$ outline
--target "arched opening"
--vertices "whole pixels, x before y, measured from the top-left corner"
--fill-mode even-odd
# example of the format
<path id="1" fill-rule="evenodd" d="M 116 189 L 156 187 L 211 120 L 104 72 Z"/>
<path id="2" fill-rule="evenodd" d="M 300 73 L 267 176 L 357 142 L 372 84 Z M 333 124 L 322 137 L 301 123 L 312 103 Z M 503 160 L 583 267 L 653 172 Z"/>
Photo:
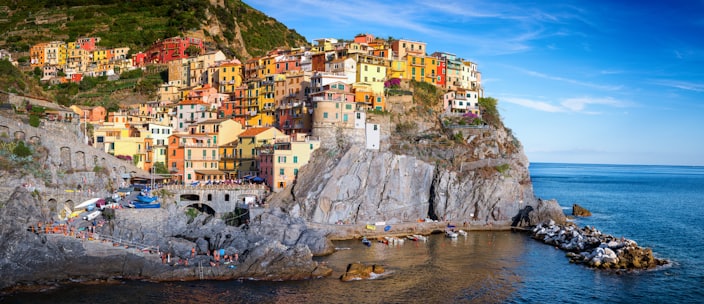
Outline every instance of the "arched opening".
<path id="1" fill-rule="evenodd" d="M 207 201 L 212 201 L 212 194 L 207 194 Z"/>
<path id="2" fill-rule="evenodd" d="M 180 196 L 180 201 L 185 202 L 198 202 L 200 201 L 200 197 L 198 195 L 192 194 L 184 194 Z"/>
<path id="3" fill-rule="evenodd" d="M 202 213 L 206 213 L 210 215 L 215 215 L 216 212 L 215 211 L 213 208 L 206 204 L 190 204 L 192 205 L 188 205 L 187 208 L 191 208 L 197 210 L 197 211 Z"/>
<path id="4" fill-rule="evenodd" d="M 230 195 L 229 194 L 225 194 L 225 199 L 223 199 L 227 202 L 231 201 L 230 200 Z"/>

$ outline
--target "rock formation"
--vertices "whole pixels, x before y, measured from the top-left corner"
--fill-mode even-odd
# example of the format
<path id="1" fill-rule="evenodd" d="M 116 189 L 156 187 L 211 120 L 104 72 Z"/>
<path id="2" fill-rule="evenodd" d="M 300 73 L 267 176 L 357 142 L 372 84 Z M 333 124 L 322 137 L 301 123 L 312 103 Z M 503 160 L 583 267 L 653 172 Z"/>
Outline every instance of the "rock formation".
<path id="1" fill-rule="evenodd" d="M 530 221 L 521 221 L 521 226 L 527 226 L 549 219 L 564 223 L 565 219 L 563 212 L 556 202 L 539 200 L 534 197 L 528 170 L 528 161 L 521 149 L 507 153 L 500 152 L 510 139 L 503 129 L 491 130 L 481 140 L 475 137 L 473 145 L 462 146 L 452 153 L 439 148 L 429 150 L 426 154 L 439 154 L 444 160 L 455 159 L 455 166 L 443 166 L 432 163 L 425 157 L 412 155 L 426 152 L 411 151 L 407 154 L 397 154 L 388 150 L 367 150 L 355 144 L 346 150 L 320 149 L 311 162 L 300 170 L 297 182 L 290 190 L 270 198 L 269 202 L 282 207 L 295 217 L 301 217 L 310 223 L 329 224 L 341 223 L 356 224 L 372 223 L 383 221 L 390 224 L 414 222 L 426 218 L 470 224 L 473 228 L 496 229 L 508 229 L 514 217 L 527 207 L 531 206 Z"/>
<path id="2" fill-rule="evenodd" d="M 385 272 L 385 269 L 380 265 L 367 265 L 359 263 L 353 263 L 348 265 L 345 274 L 341 275 L 340 280 L 345 282 L 350 281 L 366 279 L 372 278 Z"/>
<path id="3" fill-rule="evenodd" d="M 598 230 L 591 227 L 585 227 L 581 229 L 573 225 L 557 225 L 552 220 L 538 225 L 532 231 L 532 237 L 548 244 L 556 246 L 563 250 L 568 251 L 567 255 L 572 263 L 578 263 L 597 268 L 610 269 L 623 269 L 627 270 L 638 269 L 649 269 L 669 263 L 665 260 L 654 258 L 651 248 L 640 248 L 635 241 L 623 238 L 619 239 L 613 236 L 602 233 Z"/>
<path id="4" fill-rule="evenodd" d="M 169 205 L 164 209 L 150 209 L 146 212 L 136 209 L 116 210 L 114 220 L 107 222 L 95 232 L 103 238 L 109 237 L 112 241 L 106 243 L 57 234 L 34 233 L 29 227 L 42 223 L 50 222 L 51 215 L 44 203 L 22 187 L 18 187 L 0 209 L 0 249 L 0 271 L 3 275 L 0 279 L 0 289 L 18 285 L 48 284 L 71 280 L 104 280 L 115 278 L 162 280 L 182 280 L 250 278 L 269 280 L 288 280 L 312 278 L 330 275 L 332 270 L 312 260 L 312 255 L 330 253 L 334 248 L 319 232 L 306 228 L 301 219 L 294 219 L 274 209 L 262 214 L 271 223 L 250 229 L 228 226 L 221 220 L 202 214 L 191 220 L 174 205 Z M 234 267 L 209 267 L 212 257 L 204 254 L 216 249 L 224 249 L 226 255 L 238 254 L 239 263 Z M 169 255 L 172 260 L 171 265 L 163 264 L 154 248 Z M 150 247 L 153 251 L 142 251 L 132 246 L 124 248 L 122 244 L 139 244 Z M 179 266 L 175 261 L 189 259 L 190 267 Z M 191 250 L 195 246 L 199 255 L 191 258 Z M 121 245 L 115 247 L 112 240 L 118 240 Z M 198 265 L 204 265 L 202 277 Z"/>
<path id="5" fill-rule="evenodd" d="M 572 209 L 572 215 L 577 216 L 583 217 L 587 217 L 592 215 L 590 211 L 581 206 L 577 204 L 573 204 Z"/>

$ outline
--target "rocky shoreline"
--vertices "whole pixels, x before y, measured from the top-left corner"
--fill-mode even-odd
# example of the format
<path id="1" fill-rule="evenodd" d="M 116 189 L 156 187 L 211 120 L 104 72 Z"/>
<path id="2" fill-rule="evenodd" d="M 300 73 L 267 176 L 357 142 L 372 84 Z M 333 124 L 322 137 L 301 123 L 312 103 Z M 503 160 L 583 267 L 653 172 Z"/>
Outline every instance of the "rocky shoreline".
<path id="1" fill-rule="evenodd" d="M 592 268 L 619 270 L 645 270 L 668 264 L 667 260 L 655 258 L 651 249 L 639 247 L 635 241 L 624 238 L 619 238 L 601 232 L 593 227 L 580 228 L 571 223 L 560 225 L 551 220 L 540 224 L 533 228 L 531 234 L 533 238 L 566 251 L 571 263 L 583 264 Z"/>

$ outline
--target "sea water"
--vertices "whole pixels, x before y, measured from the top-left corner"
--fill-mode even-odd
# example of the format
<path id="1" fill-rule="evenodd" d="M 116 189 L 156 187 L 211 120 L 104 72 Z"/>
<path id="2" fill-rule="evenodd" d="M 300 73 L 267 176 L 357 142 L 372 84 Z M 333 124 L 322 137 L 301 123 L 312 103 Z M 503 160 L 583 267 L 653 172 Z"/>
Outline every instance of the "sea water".
<path id="1" fill-rule="evenodd" d="M 530 169 L 536 195 L 545 199 L 556 198 L 568 214 L 574 202 L 593 212 L 592 217 L 576 219 L 576 224 L 593 226 L 606 233 L 635 240 L 639 245 L 652 248 L 657 257 L 671 260 L 669 265 L 655 270 L 634 272 L 614 272 L 590 269 L 580 265 L 570 264 L 563 251 L 530 239 L 526 234 L 507 232 L 470 232 L 468 236 L 451 239 L 435 234 L 425 242 L 406 241 L 402 246 L 391 246 L 375 242 L 370 248 L 357 241 L 336 242 L 336 247 L 345 248 L 328 257 L 316 258 L 334 270 L 333 276 L 323 279 L 292 282 L 232 281 L 210 281 L 155 283 L 131 281 L 112 285 L 71 285 L 36 293 L 8 295 L 0 302 L 17 303 L 92 303 L 97 302 L 120 303 L 606 303 L 704 303 L 704 267 L 701 262 L 704 245 L 704 203 L 704 167 L 588 165 L 534 163 Z M 382 264 L 387 270 L 386 274 L 373 280 L 342 282 L 338 279 L 348 264 L 355 262 Z"/>

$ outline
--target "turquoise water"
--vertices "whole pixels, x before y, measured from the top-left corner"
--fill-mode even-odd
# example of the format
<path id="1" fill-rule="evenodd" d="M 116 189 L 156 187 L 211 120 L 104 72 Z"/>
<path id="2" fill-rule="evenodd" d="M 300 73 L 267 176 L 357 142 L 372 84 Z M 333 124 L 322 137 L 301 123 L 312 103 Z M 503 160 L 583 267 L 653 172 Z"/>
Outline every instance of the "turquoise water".
<path id="1" fill-rule="evenodd" d="M 569 263 L 563 252 L 533 240 L 523 233 L 499 232 L 473 232 L 454 241 L 439 235 L 432 236 L 427 243 L 407 241 L 404 245 L 396 247 L 375 243 L 369 248 L 356 241 L 337 242 L 336 246 L 347 249 L 321 259 L 335 271 L 331 278 L 294 282 L 211 281 L 163 283 L 129 282 L 106 286 L 66 286 L 38 293 L 12 295 L 0 300 L 9 303 L 91 303 L 98 302 L 123 303 L 441 303 L 704 303 L 704 268 L 701 261 L 704 244 L 704 203 L 704 167 L 634 166 L 553 164 L 531 164 L 531 174 L 536 195 L 545 199 L 556 198 L 568 213 L 572 204 L 577 203 L 590 210 L 594 216 L 576 220 L 580 226 L 593 225 L 603 232 L 636 240 L 642 246 L 652 247 L 656 256 L 672 260 L 671 265 L 657 270 L 632 273 L 617 273 L 593 270 Z M 375 280 L 340 283 L 338 278 L 348 263 L 358 262 L 383 264 L 389 273 Z"/>

